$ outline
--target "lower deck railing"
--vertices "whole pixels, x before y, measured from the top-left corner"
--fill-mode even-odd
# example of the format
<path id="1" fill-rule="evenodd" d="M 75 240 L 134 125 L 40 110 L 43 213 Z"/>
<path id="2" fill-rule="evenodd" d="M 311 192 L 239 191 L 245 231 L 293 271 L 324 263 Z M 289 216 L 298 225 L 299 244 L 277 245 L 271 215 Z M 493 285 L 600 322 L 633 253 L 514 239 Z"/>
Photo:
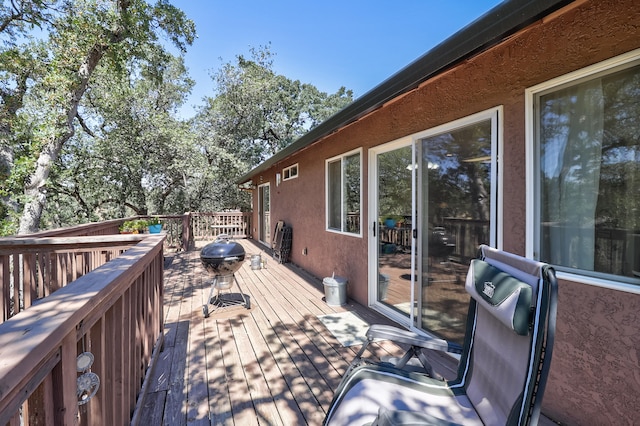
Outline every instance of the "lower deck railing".
<path id="1" fill-rule="evenodd" d="M 34 292 L 30 286 L 24 287 L 22 277 L 35 276 L 35 294 L 55 284 L 55 290 L 41 298 L 31 296 L 26 306 L 0 325 L 0 425 L 43 424 L 129 424 L 154 348 L 159 346 L 162 334 L 163 270 L 163 235 L 129 236 L 114 235 L 110 237 L 86 237 L 3 240 L 0 249 L 7 250 L 13 244 L 14 256 L 22 261 L 4 260 L 2 266 L 2 279 L 22 269 L 10 279 L 17 284 L 15 294 Z M 60 258 L 71 259 L 68 244 L 93 246 L 99 243 L 104 247 L 94 252 L 107 254 L 81 255 L 82 261 L 60 262 Z M 37 261 L 24 260 L 35 254 L 49 252 Z M 74 278 L 73 271 L 78 268 L 82 271 Z M 72 281 L 66 282 L 62 277 L 68 274 Z M 15 303 L 26 303 L 17 297 Z"/>

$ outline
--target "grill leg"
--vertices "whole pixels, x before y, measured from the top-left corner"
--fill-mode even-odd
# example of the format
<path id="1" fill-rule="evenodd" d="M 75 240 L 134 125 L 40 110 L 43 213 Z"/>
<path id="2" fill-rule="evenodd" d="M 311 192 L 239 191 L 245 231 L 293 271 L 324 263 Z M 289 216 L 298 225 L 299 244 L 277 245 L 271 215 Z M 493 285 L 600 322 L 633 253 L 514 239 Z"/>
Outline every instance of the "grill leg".
<path id="1" fill-rule="evenodd" d="M 206 303 L 204 304 L 202 309 L 204 318 L 208 318 L 210 313 L 208 304 L 213 303 L 212 299 L 214 290 L 216 288 L 217 278 L 218 277 L 214 277 L 213 281 L 210 288 L 209 294 L 206 300 Z"/>
<path id="2" fill-rule="evenodd" d="M 213 298 L 213 294 L 215 289 L 217 289 L 217 282 L 218 278 L 216 275 L 213 280 L 211 286 L 208 298 L 207 297 L 207 302 L 208 304 L 212 304 L 214 299 Z M 219 292 L 218 290 L 218 294 L 219 296 Z"/>
<path id="3" fill-rule="evenodd" d="M 203 313 L 206 319 L 210 313 L 220 308 L 243 305 L 246 309 L 250 309 L 250 298 L 244 294 L 238 281 L 234 273 L 233 278 L 239 290 L 240 300 L 236 298 L 231 298 L 232 293 L 226 294 L 221 294 L 221 289 L 217 286 L 218 280 L 218 276 L 214 277 L 207 300 L 207 304 L 203 306 Z M 213 305 L 213 309 L 210 311 L 208 304 Z M 214 291 L 216 292 L 215 297 L 214 296 Z"/>
<path id="4" fill-rule="evenodd" d="M 239 283 L 234 273 L 234 280 L 240 292 L 240 295 L 244 303 L 244 305 L 246 309 L 250 309 L 250 300 L 248 296 L 246 298 Z"/>

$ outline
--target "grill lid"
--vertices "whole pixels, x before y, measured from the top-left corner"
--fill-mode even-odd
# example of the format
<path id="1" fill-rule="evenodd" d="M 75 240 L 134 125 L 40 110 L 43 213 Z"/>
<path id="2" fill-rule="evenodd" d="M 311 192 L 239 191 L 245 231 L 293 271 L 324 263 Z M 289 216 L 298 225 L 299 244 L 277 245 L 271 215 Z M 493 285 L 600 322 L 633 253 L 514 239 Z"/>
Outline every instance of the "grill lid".
<path id="1" fill-rule="evenodd" d="M 223 259 L 231 257 L 238 257 L 240 261 L 244 260 L 245 254 L 244 248 L 238 243 L 229 240 L 219 239 L 203 247 L 200 253 L 200 257 L 204 260 L 209 259 Z"/>

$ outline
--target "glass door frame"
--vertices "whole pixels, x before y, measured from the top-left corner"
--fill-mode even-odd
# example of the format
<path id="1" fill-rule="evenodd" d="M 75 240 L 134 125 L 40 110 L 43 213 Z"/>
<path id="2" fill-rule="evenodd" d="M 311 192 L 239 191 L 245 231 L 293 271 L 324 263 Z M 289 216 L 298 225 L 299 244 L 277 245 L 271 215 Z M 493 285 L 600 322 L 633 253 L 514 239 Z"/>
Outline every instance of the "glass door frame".
<path id="1" fill-rule="evenodd" d="M 396 322 L 407 327 L 413 328 L 414 314 L 415 309 L 411 309 L 408 317 L 377 300 L 378 292 L 378 263 L 379 233 L 377 229 L 379 205 L 378 180 L 378 156 L 402 148 L 411 147 L 412 151 L 413 165 L 415 165 L 415 145 L 413 137 L 409 136 L 369 149 L 368 157 L 368 185 L 370 193 L 368 199 L 369 223 L 367 228 L 369 233 L 369 245 L 368 254 L 369 274 L 368 297 L 369 306 Z M 415 208 L 416 204 L 416 171 L 415 166 L 411 169 L 412 195 L 412 218 L 411 222 L 413 229 L 411 241 L 411 272 L 416 270 L 415 258 L 416 242 L 415 234 L 416 214 Z M 411 291 L 411 300 L 415 300 L 415 274 L 411 273 L 410 287 Z"/>
<path id="2" fill-rule="evenodd" d="M 367 227 L 369 234 L 368 260 L 369 268 L 368 299 L 370 307 L 402 325 L 420 333 L 429 334 L 426 330 L 419 328 L 421 318 L 415 316 L 415 312 L 422 312 L 422 300 L 416 300 L 416 277 L 423 277 L 422 262 L 415 261 L 422 258 L 422 244 L 417 244 L 422 240 L 423 212 L 418 210 L 422 204 L 421 194 L 422 190 L 417 168 L 419 163 L 417 158 L 418 152 L 417 145 L 425 138 L 466 126 L 485 120 L 491 120 L 492 137 L 491 144 L 491 157 L 490 246 L 502 249 L 503 243 L 503 169 L 500 161 L 503 157 L 503 106 L 498 106 L 394 141 L 368 149 L 368 180 L 369 194 L 368 201 L 369 223 Z M 378 287 L 378 251 L 379 237 L 377 230 L 378 196 L 378 155 L 411 145 L 413 154 L 412 181 L 412 221 L 413 231 L 411 247 L 411 300 L 417 303 L 417 309 L 411 309 L 409 317 L 377 301 Z"/>
<path id="3" fill-rule="evenodd" d="M 258 210 L 259 222 L 258 239 L 261 243 L 270 247 L 271 245 L 271 225 L 270 223 L 271 199 L 270 182 L 258 185 Z M 265 215 L 265 203 L 263 191 L 268 190 L 268 204 L 267 215 Z"/>

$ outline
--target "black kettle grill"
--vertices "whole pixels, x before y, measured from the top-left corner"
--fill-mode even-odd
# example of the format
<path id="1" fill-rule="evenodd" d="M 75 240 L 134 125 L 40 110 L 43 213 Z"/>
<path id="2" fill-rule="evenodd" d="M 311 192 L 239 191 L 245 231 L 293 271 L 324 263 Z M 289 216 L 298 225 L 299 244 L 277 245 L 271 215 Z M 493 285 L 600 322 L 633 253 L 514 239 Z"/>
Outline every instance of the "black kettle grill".
<path id="1" fill-rule="evenodd" d="M 244 295 L 240 286 L 234 274 L 239 270 L 245 259 L 245 252 L 243 247 L 238 243 L 231 241 L 227 235 L 221 235 L 212 243 L 208 244 L 202 248 L 200 255 L 202 264 L 208 273 L 213 275 L 213 279 L 210 292 L 207 299 L 208 303 L 203 306 L 203 313 L 205 318 L 209 316 L 209 304 L 214 305 L 214 309 L 232 306 L 243 305 L 249 310 L 250 304 L 249 298 Z M 240 291 L 239 295 L 231 293 L 222 294 L 220 290 L 229 290 L 235 282 Z M 216 292 L 215 298 L 214 291 Z"/>

